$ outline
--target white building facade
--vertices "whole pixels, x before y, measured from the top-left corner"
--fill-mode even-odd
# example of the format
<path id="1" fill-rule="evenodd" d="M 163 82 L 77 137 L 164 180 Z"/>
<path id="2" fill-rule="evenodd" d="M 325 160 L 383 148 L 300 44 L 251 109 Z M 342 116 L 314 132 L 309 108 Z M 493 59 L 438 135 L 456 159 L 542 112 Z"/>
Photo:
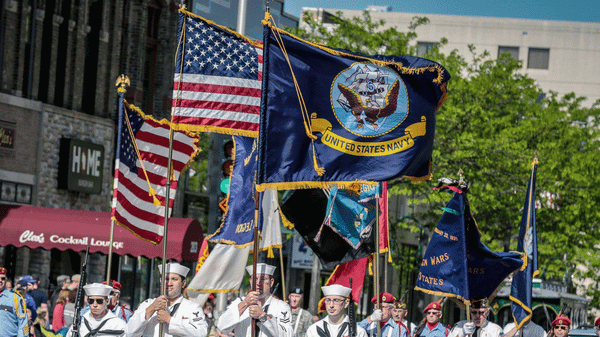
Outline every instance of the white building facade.
<path id="1" fill-rule="evenodd" d="M 394 27 L 400 31 L 405 31 L 415 16 L 426 17 L 431 21 L 427 24 L 420 26 L 416 29 L 419 54 L 423 54 L 434 42 L 438 42 L 443 38 L 447 38 L 448 42 L 440 51 L 447 53 L 455 49 L 470 62 L 471 55 L 469 45 L 474 45 L 478 53 L 487 50 L 492 58 L 497 58 L 500 53 L 508 53 L 523 62 L 523 70 L 540 85 L 545 92 L 553 91 L 558 92 L 560 96 L 572 92 L 588 98 L 583 104 L 588 107 L 600 98 L 600 67 L 595 65 L 600 59 L 600 23 L 518 19 L 430 14 L 421 14 L 371 10 L 370 14 L 373 21 L 384 20 L 385 24 L 382 29 Z M 348 10 L 313 8 L 303 8 L 304 11 L 315 13 L 317 18 L 324 23 L 331 22 L 328 18 L 340 11 L 345 19 L 363 15 L 361 10 Z"/>

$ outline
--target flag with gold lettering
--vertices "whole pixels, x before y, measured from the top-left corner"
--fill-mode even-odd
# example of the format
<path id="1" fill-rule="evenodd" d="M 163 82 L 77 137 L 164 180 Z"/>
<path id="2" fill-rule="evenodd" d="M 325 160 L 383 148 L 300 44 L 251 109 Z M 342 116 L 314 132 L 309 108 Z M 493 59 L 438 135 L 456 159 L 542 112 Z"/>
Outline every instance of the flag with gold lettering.
<path id="1" fill-rule="evenodd" d="M 335 185 L 346 186 L 356 182 L 371 183 L 404 176 L 418 180 L 429 179 L 431 172 L 431 155 L 433 147 L 437 110 L 444 101 L 449 73 L 438 63 L 418 57 L 402 56 L 365 56 L 309 43 L 271 26 L 265 26 L 263 85 L 259 140 L 259 155 L 257 185 L 258 190 L 271 189 L 325 188 Z"/>
<path id="2" fill-rule="evenodd" d="M 255 188 L 256 158 L 256 138 L 240 136 L 234 136 L 234 149 L 232 158 L 234 162 L 231 176 L 228 197 L 228 205 L 221 224 L 215 233 L 206 238 L 211 242 L 228 244 L 232 244 L 239 248 L 250 245 L 253 241 L 254 218 L 256 193 Z"/>
<path id="3" fill-rule="evenodd" d="M 431 238 L 421 264 L 420 271 L 417 278 L 415 289 L 434 295 L 452 297 L 467 303 L 474 299 L 491 298 L 507 276 L 521 268 L 523 264 L 523 254 L 516 252 L 499 253 L 493 252 L 481 242 L 481 235 L 475 220 L 470 211 L 470 205 L 465 192 L 459 190 L 444 208 L 444 212 Z"/>

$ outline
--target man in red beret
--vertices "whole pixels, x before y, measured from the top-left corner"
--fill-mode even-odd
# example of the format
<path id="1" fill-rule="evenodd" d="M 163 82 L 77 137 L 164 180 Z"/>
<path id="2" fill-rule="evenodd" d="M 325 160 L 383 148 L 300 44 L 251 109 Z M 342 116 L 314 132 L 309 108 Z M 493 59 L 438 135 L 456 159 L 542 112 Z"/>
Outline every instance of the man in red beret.
<path id="1" fill-rule="evenodd" d="M 567 337 L 570 330 L 570 326 L 571 322 L 569 318 L 565 316 L 559 316 L 552 322 L 551 326 L 552 324 L 553 335 L 557 337 Z"/>
<path id="2" fill-rule="evenodd" d="M 595 322 L 595 327 L 597 330 L 598 336 L 600 337 L 600 317 L 598 317 Z"/>
<path id="3" fill-rule="evenodd" d="M 440 303 L 436 302 L 432 302 L 424 308 L 423 312 L 425 316 L 427 322 L 422 331 L 420 332 L 419 337 L 445 337 L 449 335 L 449 331 L 440 321 L 442 314 L 442 308 Z"/>
<path id="4" fill-rule="evenodd" d="M 369 336 L 375 336 L 377 333 L 377 324 L 379 324 L 381 331 L 381 336 L 399 337 L 399 326 L 391 317 L 395 299 L 392 294 L 385 292 L 379 294 L 380 309 L 375 309 L 370 316 L 358 323 L 358 325 L 365 329 Z M 377 303 L 377 296 L 374 296 L 371 301 L 373 304 Z"/>

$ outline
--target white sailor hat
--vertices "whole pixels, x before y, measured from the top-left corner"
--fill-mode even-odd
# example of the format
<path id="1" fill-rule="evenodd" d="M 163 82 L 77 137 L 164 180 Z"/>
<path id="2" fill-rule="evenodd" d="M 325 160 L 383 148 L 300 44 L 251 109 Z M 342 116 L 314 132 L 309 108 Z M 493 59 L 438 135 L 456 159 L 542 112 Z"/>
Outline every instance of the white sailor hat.
<path id="1" fill-rule="evenodd" d="M 266 275 L 273 276 L 276 267 L 274 266 L 263 263 L 257 263 L 256 267 L 257 273 L 258 274 L 264 274 Z M 246 269 L 250 276 L 252 276 L 253 272 L 253 266 L 251 265 L 246 267 Z"/>
<path id="2" fill-rule="evenodd" d="M 178 263 L 167 263 L 166 266 L 167 273 L 174 273 L 180 275 L 184 278 L 186 277 L 190 269 L 190 268 L 184 266 Z M 162 274 L 162 264 L 159 264 L 158 267 L 160 273 Z"/>
<path id="3" fill-rule="evenodd" d="M 111 286 L 106 285 L 99 283 L 91 283 L 93 284 L 88 284 L 83 287 L 87 296 L 94 296 L 109 297 L 110 293 L 113 289 Z"/>
<path id="4" fill-rule="evenodd" d="M 335 296 L 348 297 L 352 291 L 352 289 L 338 284 L 333 284 L 333 285 L 321 287 L 324 296 Z"/>

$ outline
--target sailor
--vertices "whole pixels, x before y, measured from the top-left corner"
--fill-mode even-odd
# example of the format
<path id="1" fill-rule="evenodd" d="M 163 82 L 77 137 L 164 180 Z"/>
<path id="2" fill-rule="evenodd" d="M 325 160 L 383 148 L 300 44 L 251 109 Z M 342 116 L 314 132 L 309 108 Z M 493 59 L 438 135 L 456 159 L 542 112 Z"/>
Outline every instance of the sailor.
<path id="1" fill-rule="evenodd" d="M 559 316 L 551 323 L 553 334 L 556 337 L 567 337 L 570 331 L 570 326 L 571 322 L 569 318 L 564 316 Z"/>
<path id="2" fill-rule="evenodd" d="M 305 336 L 308 327 L 314 323 L 314 319 L 310 313 L 306 310 L 301 307 L 303 299 L 303 290 L 300 288 L 294 288 L 290 293 L 288 297 L 288 301 L 291 308 L 292 314 L 292 323 L 293 327 L 294 337 L 301 337 Z"/>
<path id="3" fill-rule="evenodd" d="M 470 309 L 470 313 L 472 322 L 467 322 L 465 319 L 456 323 L 451 332 L 449 337 L 463 337 L 467 335 L 475 337 L 496 337 L 503 336 L 503 331 L 500 326 L 487 320 L 489 314 L 488 299 L 480 299 L 472 302 Z"/>
<path id="4" fill-rule="evenodd" d="M 377 333 L 377 323 L 379 323 L 382 337 L 399 337 L 399 326 L 391 317 L 395 299 L 392 294 L 385 292 L 379 294 L 379 300 L 381 309 L 375 309 L 371 315 L 360 322 L 358 324 L 366 330 L 369 336 L 375 336 Z M 377 296 L 374 296 L 371 301 L 374 305 L 377 301 Z"/>
<path id="5" fill-rule="evenodd" d="M 443 325 L 440 321 L 442 317 L 442 307 L 440 303 L 434 301 L 432 302 L 424 308 L 423 312 L 425 316 L 426 323 L 422 330 L 419 334 L 419 337 L 445 337 L 449 335 L 449 329 Z"/>
<path id="6" fill-rule="evenodd" d="M 529 320 L 523 326 L 523 337 L 547 337 L 546 331 L 540 326 Z M 521 329 L 518 329 L 515 323 L 511 322 L 506 325 L 503 330 L 504 337 L 521 337 Z"/>
<path id="7" fill-rule="evenodd" d="M 400 333 L 400 337 L 410 337 L 414 332 L 416 328 L 415 324 L 407 321 L 406 316 L 407 314 L 406 303 L 399 300 L 396 300 L 392 309 L 392 319 L 399 325 Z"/>
<path id="8" fill-rule="evenodd" d="M 108 309 L 112 311 L 115 315 L 117 317 L 127 322 L 134 313 L 125 305 L 119 303 L 121 285 L 119 281 L 111 280 L 108 285 L 113 287 L 113 289 L 110 294 Z M 83 309 L 82 308 L 81 313 L 84 314 L 89 311 L 89 307 L 87 307 Z M 102 284 L 107 284 L 107 282 L 103 280 Z"/>
<path id="9" fill-rule="evenodd" d="M 121 337 L 125 336 L 125 327 L 126 323 L 122 320 L 117 318 L 112 312 L 107 309 L 109 296 L 112 287 L 98 283 L 93 283 L 83 286 L 84 290 L 87 296 L 87 300 L 90 310 L 82 316 L 78 331 L 79 331 L 79 336 L 84 337 L 92 336 L 99 337 L 107 336 L 116 337 Z M 66 337 L 73 337 L 73 324 L 67 332 Z"/>
<path id="10" fill-rule="evenodd" d="M 25 303 L 23 297 L 17 292 L 7 289 L 6 290 L 7 273 L 7 269 L 3 267 L 0 267 L 0 322 L 2 322 L 2 327 L 0 330 L 0 337 L 11 337 L 15 336 L 20 337 L 28 337 L 29 335 L 28 317 L 27 316 Z"/>
<path id="11" fill-rule="evenodd" d="M 256 328 L 255 332 L 258 332 L 258 337 L 273 337 L 277 336 L 286 337 L 293 337 L 293 329 L 291 321 L 291 310 L 289 305 L 271 295 L 271 290 L 274 283 L 273 275 L 276 267 L 263 263 L 256 264 L 257 271 L 256 280 L 256 291 L 251 291 L 242 299 L 238 298 L 231 303 L 226 310 L 219 318 L 217 323 L 217 327 L 222 333 L 227 334 L 233 331 L 235 337 L 250 337 L 252 329 L 253 319 L 256 319 Z M 250 275 L 252 282 L 253 266 L 249 266 L 245 268 Z"/>
<path id="12" fill-rule="evenodd" d="M 337 284 L 333 284 L 321 287 L 324 297 L 324 301 L 328 315 L 323 319 L 311 325 L 307 330 L 306 337 L 337 337 L 350 335 L 349 327 L 350 321 L 349 317 L 345 312 L 348 307 L 349 303 L 348 297 L 353 289 Z M 356 337 L 367 337 L 367 333 L 361 326 L 357 325 Z"/>
<path id="13" fill-rule="evenodd" d="M 185 278 L 190 269 L 177 263 L 167 263 L 165 270 L 166 294 L 153 299 L 149 299 L 141 303 L 127 323 L 126 332 L 128 337 L 142 337 L 159 336 L 159 327 L 162 323 L 164 337 L 177 336 L 182 336 L 205 337 L 207 334 L 207 324 L 203 310 L 200 304 L 190 301 L 182 296 L 183 290 L 186 284 Z M 159 269 L 162 275 L 162 268 Z"/>

